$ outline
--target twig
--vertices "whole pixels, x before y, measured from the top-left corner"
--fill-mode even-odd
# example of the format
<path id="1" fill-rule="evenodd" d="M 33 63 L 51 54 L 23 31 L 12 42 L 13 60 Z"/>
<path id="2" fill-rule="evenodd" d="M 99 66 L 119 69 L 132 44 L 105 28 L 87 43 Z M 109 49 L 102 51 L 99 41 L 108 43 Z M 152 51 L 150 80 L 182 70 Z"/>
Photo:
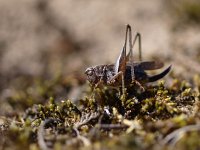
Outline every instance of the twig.
<path id="1" fill-rule="evenodd" d="M 200 125 L 198 124 L 196 125 L 189 125 L 176 130 L 166 136 L 161 142 L 162 145 L 166 145 L 168 144 L 172 147 L 174 147 L 177 142 L 183 137 L 186 132 L 197 131 L 195 130 L 200 130 Z"/>
<path id="2" fill-rule="evenodd" d="M 99 113 L 97 112 L 92 113 L 83 115 L 82 116 L 79 122 L 75 123 L 73 127 L 73 129 L 76 133 L 77 139 L 81 140 L 85 146 L 89 146 L 91 143 L 87 138 L 81 135 L 80 134 L 79 130 L 77 129 L 80 129 L 81 126 L 88 124 L 91 120 L 96 119 L 99 115 Z"/>
<path id="3" fill-rule="evenodd" d="M 119 124 L 99 124 L 96 126 L 100 129 L 126 129 L 129 127 L 127 125 Z"/>
<path id="4" fill-rule="evenodd" d="M 47 124 L 54 123 L 58 121 L 59 120 L 55 119 L 49 118 L 51 119 L 47 119 L 43 121 L 39 127 L 37 134 L 38 136 L 38 144 L 40 148 L 40 149 L 45 150 L 50 150 L 53 148 L 49 148 L 46 143 L 44 137 L 45 132 L 44 129 Z"/>

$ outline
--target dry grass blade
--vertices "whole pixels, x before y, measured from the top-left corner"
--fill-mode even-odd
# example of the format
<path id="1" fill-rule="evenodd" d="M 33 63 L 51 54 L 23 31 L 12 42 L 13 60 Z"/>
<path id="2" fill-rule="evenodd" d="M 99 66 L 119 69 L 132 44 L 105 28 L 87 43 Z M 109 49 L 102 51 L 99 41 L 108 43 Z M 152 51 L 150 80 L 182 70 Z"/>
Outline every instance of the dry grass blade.
<path id="1" fill-rule="evenodd" d="M 200 130 L 200 125 L 198 124 L 194 125 L 189 125 L 176 130 L 166 136 L 161 142 L 162 145 L 167 145 L 168 143 L 170 147 L 174 147 L 176 144 L 184 135 L 185 134 L 188 132 Z"/>

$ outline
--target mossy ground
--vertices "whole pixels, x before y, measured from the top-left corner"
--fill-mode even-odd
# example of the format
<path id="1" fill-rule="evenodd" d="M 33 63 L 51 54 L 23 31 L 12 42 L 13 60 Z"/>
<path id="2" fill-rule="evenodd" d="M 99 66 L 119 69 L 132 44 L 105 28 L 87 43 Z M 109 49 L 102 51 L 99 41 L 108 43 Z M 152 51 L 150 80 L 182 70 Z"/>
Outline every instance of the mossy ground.
<path id="1" fill-rule="evenodd" d="M 0 149 L 29 149 L 33 150 L 42 149 L 83 149 L 113 149 L 118 150 L 125 149 L 167 149 L 186 150 L 193 149 L 195 150 L 200 149 L 200 108 L 200 76 L 196 75 L 193 79 L 189 78 L 185 79 L 175 76 L 166 76 L 166 84 L 164 80 L 154 84 L 145 85 L 145 91 L 143 92 L 136 86 L 131 86 L 126 89 L 125 95 L 121 95 L 119 90 L 108 87 L 99 88 L 92 91 L 81 74 L 69 76 L 60 75 L 52 77 L 47 77 L 48 75 L 43 77 L 23 76 L 19 75 L 13 76 L 11 74 L 4 76 L 0 75 L 1 86 L 0 105 Z M 170 8 L 173 17 L 177 18 L 174 24 L 174 29 L 178 29 L 184 32 L 180 27 L 191 25 L 199 26 L 200 18 L 200 5 L 198 0 L 193 0 L 190 2 L 185 0 L 179 5 L 174 1 L 166 2 Z M 194 56 L 195 62 L 199 62 L 199 54 Z M 71 92 L 75 99 L 67 99 Z M 182 74 L 189 74 L 193 77 L 193 73 L 188 71 Z M 65 59 L 64 54 L 63 57 L 58 59 Z M 188 61 L 184 59 L 183 64 Z M 53 59 L 48 62 L 54 62 Z"/>
<path id="2" fill-rule="evenodd" d="M 0 119 L 0 130 L 1 142 L 0 140 L 1 149 L 30 149 L 34 150 L 39 149 L 126 149 L 172 149 L 176 147 L 176 149 L 200 149 L 199 140 L 200 136 L 199 132 L 200 128 L 199 122 L 200 114 L 200 103 L 199 98 L 200 80 L 199 76 L 195 76 L 191 82 L 181 81 L 175 78 L 171 78 L 171 82 L 166 86 L 164 80 L 152 85 L 146 85 L 144 93 L 136 86 L 127 87 L 126 91 L 126 95 L 122 96 L 118 90 L 107 87 L 104 87 L 91 91 L 88 84 L 76 78 L 69 80 L 60 76 L 55 79 L 47 81 L 43 80 L 34 80 L 25 86 L 10 97 L 7 97 L 7 101 L 2 102 L 2 115 Z M 60 100 L 56 98 L 64 91 L 67 93 L 68 89 L 73 87 L 72 81 L 77 83 L 81 86 L 84 86 L 84 96 L 74 101 L 67 99 Z M 8 111 L 3 111 L 4 107 Z"/>

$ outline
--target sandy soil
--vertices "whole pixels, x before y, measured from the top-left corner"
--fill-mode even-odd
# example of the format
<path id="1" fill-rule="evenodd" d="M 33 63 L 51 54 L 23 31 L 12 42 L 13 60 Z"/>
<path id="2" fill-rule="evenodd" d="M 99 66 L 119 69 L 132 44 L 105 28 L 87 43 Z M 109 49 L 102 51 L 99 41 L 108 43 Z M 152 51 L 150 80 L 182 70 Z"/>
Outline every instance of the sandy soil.
<path id="1" fill-rule="evenodd" d="M 125 24 L 132 25 L 134 32 L 140 32 L 142 35 L 143 59 L 149 59 L 153 56 L 158 58 L 169 64 L 173 64 L 173 71 L 179 74 L 187 70 L 191 70 L 195 73 L 199 73 L 200 68 L 197 62 L 193 60 L 200 49 L 199 41 L 200 37 L 200 28 L 197 26 L 191 26 L 178 30 L 173 30 L 177 18 L 172 15 L 170 7 L 166 5 L 165 1 L 156 0 L 152 1 L 145 0 L 139 1 L 135 0 L 119 1 L 99 1 L 95 0 L 79 1 L 67 0 L 63 1 L 57 0 L 52 1 L 44 0 L 29 1 L 23 0 L 20 1 L 10 0 L 8 1 L 0 1 L 0 12 L 1 16 L 0 23 L 0 47 L 1 57 L 0 62 L 1 74 L 6 75 L 12 75 L 25 74 L 37 76 L 47 73 L 52 73 L 59 69 L 66 73 L 77 71 L 83 72 L 87 66 L 111 62 L 115 61 L 122 47 L 124 40 Z M 137 58 L 137 49 L 135 52 Z"/>

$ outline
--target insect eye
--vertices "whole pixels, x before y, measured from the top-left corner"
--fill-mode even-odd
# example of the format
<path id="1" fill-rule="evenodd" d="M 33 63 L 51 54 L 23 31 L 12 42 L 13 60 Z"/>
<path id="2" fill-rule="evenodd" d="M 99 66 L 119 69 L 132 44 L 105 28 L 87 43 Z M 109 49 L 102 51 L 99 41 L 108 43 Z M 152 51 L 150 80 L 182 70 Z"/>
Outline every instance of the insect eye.
<path id="1" fill-rule="evenodd" d="M 90 76 L 94 75 L 93 74 L 93 70 L 92 69 L 88 69 L 87 71 L 86 69 L 86 74 Z"/>
<path id="2" fill-rule="evenodd" d="M 92 69 L 91 71 L 90 69 L 87 73 L 88 75 L 92 75 L 93 73 Z"/>

